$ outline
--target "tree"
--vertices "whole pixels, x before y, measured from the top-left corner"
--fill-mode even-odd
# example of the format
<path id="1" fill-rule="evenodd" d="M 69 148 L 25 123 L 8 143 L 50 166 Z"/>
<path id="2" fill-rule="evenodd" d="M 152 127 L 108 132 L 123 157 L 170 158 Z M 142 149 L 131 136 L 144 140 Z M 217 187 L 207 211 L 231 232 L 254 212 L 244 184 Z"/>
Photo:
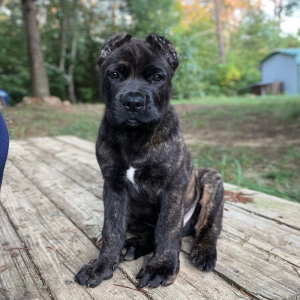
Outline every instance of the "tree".
<path id="1" fill-rule="evenodd" d="M 45 68 L 42 50 L 41 45 L 41 41 L 39 32 L 36 20 L 36 8 L 34 4 L 33 0 L 22 0 L 22 6 L 23 16 L 25 24 L 26 29 L 27 39 L 28 55 L 31 74 L 31 90 L 32 96 L 37 97 L 45 97 L 50 96 L 50 93 L 48 79 Z"/>
<path id="2" fill-rule="evenodd" d="M 290 16 L 297 12 L 299 13 L 300 4 L 299 0 L 288 0 L 284 3 L 286 3 L 285 8 L 286 13 L 289 17 Z"/>
<path id="3" fill-rule="evenodd" d="M 225 52 L 223 35 L 222 28 L 221 16 L 220 9 L 220 4 L 219 0 L 214 0 L 215 12 L 215 16 L 217 32 L 219 49 L 219 58 L 221 63 L 225 63 Z"/>
<path id="4" fill-rule="evenodd" d="M 281 24 L 282 20 L 283 4 L 283 0 L 273 0 L 274 6 L 274 16 L 277 20 L 278 24 L 279 27 Z"/>

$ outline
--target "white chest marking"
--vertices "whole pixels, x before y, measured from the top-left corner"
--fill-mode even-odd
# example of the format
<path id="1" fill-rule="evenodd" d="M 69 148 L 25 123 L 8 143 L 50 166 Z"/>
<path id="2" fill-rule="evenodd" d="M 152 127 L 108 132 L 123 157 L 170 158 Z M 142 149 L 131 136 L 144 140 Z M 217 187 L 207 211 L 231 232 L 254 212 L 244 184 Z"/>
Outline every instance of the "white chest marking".
<path id="1" fill-rule="evenodd" d="M 131 166 L 130 167 L 126 172 L 126 178 L 135 185 L 134 177 L 135 171 L 136 169 Z"/>

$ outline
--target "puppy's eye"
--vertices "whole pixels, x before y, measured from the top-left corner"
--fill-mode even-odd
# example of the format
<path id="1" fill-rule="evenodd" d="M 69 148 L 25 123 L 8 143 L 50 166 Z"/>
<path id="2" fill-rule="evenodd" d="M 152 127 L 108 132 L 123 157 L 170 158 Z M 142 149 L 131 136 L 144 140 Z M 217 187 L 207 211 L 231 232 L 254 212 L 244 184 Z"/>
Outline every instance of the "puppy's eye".
<path id="1" fill-rule="evenodd" d="M 156 81 L 160 81 L 164 78 L 162 76 L 157 74 L 158 75 L 156 75 L 152 78 Z"/>
<path id="2" fill-rule="evenodd" d="M 119 77 L 119 73 L 117 72 L 112 72 L 108 74 L 109 77 L 114 78 L 118 78 Z"/>

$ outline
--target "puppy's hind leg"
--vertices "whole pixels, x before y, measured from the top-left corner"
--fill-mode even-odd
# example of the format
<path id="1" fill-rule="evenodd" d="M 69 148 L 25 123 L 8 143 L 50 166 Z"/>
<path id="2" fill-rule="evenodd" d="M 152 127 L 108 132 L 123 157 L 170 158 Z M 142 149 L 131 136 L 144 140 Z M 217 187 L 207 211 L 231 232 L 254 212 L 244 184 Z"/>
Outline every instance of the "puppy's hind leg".
<path id="1" fill-rule="evenodd" d="M 193 264 L 201 270 L 209 271 L 214 269 L 217 258 L 217 252 L 216 247 L 217 243 L 217 239 L 221 231 L 222 225 L 222 221 L 224 198 L 223 182 L 221 176 L 214 170 L 206 168 L 198 169 L 197 177 L 197 181 L 200 187 L 201 193 L 201 200 L 199 198 L 201 209 L 195 228 L 196 233 L 195 236 L 195 243 L 192 248 L 190 255 Z"/>

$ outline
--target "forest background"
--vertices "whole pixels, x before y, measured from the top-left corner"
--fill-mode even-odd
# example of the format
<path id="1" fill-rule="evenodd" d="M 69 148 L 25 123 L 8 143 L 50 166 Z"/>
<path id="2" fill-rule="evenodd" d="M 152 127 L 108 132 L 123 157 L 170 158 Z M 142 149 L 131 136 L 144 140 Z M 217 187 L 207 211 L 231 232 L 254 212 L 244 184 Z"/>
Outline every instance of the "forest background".
<path id="1" fill-rule="evenodd" d="M 293 48 L 300 47 L 300 31 L 296 29 L 297 24 L 289 21 L 294 20 L 299 14 L 300 3 L 296 0 L 128 0 L 22 0 L 0 0 L 0 89 L 8 91 L 12 105 L 21 101 L 24 96 L 32 94 L 27 49 L 28 44 L 22 7 L 27 4 L 34 5 L 40 36 L 45 67 L 50 89 L 50 94 L 72 102 L 102 102 L 98 73 L 96 63 L 101 47 L 108 38 L 120 32 L 127 32 L 135 36 L 143 38 L 152 33 L 156 33 L 170 39 L 177 49 L 180 59 L 180 66 L 176 74 L 173 85 L 173 99 L 188 99 L 201 97 L 207 95 L 235 95 L 249 92 L 249 85 L 260 80 L 259 62 L 267 55 L 278 48 Z M 290 28 L 286 29 L 286 23 Z"/>

